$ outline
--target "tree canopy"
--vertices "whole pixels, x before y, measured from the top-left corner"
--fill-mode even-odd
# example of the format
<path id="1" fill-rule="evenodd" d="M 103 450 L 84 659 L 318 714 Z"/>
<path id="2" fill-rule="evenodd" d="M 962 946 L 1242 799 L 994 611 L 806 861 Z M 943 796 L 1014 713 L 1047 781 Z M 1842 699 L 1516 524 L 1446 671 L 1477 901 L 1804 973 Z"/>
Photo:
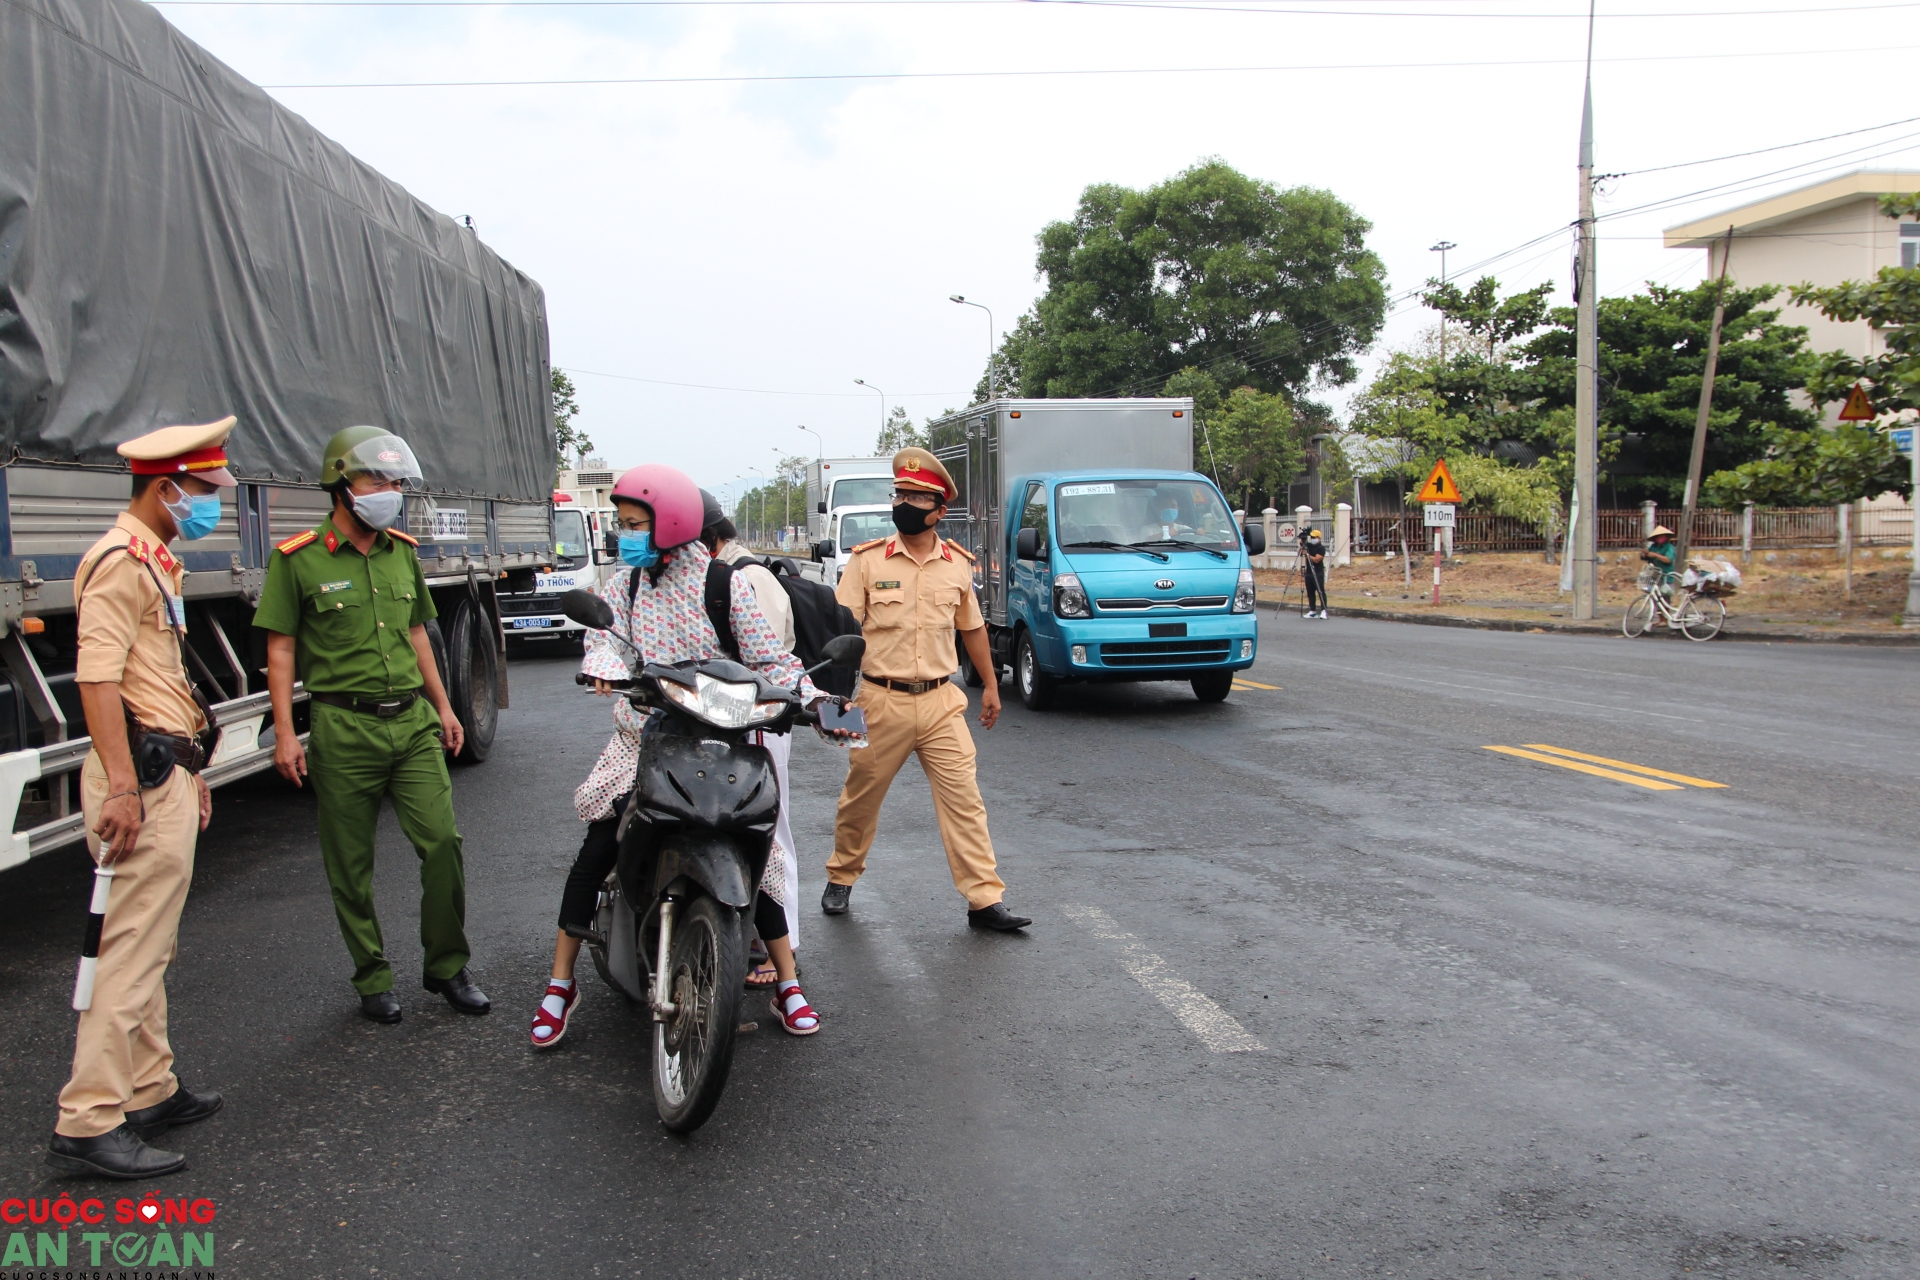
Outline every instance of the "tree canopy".
<path id="1" fill-rule="evenodd" d="M 573 423 L 579 412 L 576 388 L 564 371 L 557 367 L 551 369 L 551 388 L 552 406 L 556 427 L 556 442 L 559 468 L 564 470 L 594 448 L 592 441 Z"/>
<path id="2" fill-rule="evenodd" d="M 1047 290 L 1003 342 L 998 360 L 1002 390 L 1037 397 L 1155 394 L 1181 369 L 1202 368 L 1221 386 L 1296 396 L 1315 383 L 1340 385 L 1355 378 L 1355 355 L 1372 342 L 1385 316 L 1384 264 L 1364 243 L 1372 225 L 1328 191 L 1304 187 L 1283 189 L 1240 173 L 1222 160 L 1208 160 L 1143 191 L 1108 183 L 1087 187 L 1072 220 L 1053 223 L 1039 233 L 1037 266 Z"/>

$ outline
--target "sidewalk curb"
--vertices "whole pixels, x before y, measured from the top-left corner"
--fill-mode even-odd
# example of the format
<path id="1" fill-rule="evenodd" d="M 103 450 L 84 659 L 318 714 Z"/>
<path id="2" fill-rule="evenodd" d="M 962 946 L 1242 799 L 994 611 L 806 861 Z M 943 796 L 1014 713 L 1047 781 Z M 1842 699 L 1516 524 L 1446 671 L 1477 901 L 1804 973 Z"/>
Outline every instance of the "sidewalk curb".
<path id="1" fill-rule="evenodd" d="M 1342 606 L 1342 615 L 1409 624 L 1524 633 L 1533 632 L 1624 637 L 1617 624 L 1583 623 L 1476 618 L 1441 614 L 1427 614 L 1349 606 Z M 1879 647 L 1920 647 L 1920 630 L 1892 633 L 1824 633 L 1807 630 L 1772 632 L 1737 631 L 1730 623 L 1716 639 L 1739 642 L 1851 645 Z M 1277 603 L 1269 598 L 1260 603 Z"/>

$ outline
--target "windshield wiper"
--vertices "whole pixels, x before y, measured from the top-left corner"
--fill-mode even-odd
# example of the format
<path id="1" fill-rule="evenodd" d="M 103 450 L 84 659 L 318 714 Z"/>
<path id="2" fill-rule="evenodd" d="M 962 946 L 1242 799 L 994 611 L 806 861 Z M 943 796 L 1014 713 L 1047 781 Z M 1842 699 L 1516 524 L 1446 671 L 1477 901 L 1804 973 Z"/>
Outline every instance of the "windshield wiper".
<path id="1" fill-rule="evenodd" d="M 1137 549 L 1149 546 L 1170 546 L 1204 552 L 1224 561 L 1228 558 L 1227 554 L 1216 549 L 1186 540 L 1168 538 L 1152 540 L 1142 543 L 1126 544 Z"/>
<path id="2" fill-rule="evenodd" d="M 1076 547 L 1092 547 L 1134 551 L 1167 563 L 1171 558 L 1142 544 L 1123 543 L 1107 540 L 1095 540 L 1093 541 L 1081 541 L 1062 544 L 1064 550 Z"/>

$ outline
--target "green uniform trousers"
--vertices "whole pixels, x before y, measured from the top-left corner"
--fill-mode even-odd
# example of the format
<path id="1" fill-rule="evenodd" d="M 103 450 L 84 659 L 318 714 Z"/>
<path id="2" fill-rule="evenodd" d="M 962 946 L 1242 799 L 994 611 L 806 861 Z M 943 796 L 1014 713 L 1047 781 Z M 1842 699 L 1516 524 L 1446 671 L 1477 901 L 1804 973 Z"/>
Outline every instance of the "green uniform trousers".
<path id="1" fill-rule="evenodd" d="M 308 753 L 309 777 L 317 796 L 320 845 L 341 932 L 355 966 L 353 985 L 362 996 L 389 991 L 394 984 L 374 906 L 375 831 L 382 797 L 391 794 L 399 824 L 419 856 L 421 877 L 420 932 L 428 978 L 450 978 L 468 963 L 470 950 L 464 927 L 464 874 L 461 837 L 456 829 L 438 715 L 422 696 L 392 719 L 316 702 L 311 704 L 312 717 Z"/>

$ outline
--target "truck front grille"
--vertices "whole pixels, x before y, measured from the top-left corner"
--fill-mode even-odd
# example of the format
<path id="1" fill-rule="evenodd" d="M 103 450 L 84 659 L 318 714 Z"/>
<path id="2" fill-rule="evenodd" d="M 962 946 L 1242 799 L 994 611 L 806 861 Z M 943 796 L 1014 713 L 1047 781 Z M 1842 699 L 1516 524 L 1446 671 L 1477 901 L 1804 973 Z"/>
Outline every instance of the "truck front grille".
<path id="1" fill-rule="evenodd" d="M 1230 602 L 1227 596 L 1190 596 L 1176 599 L 1120 598 L 1099 599 L 1095 602 L 1102 612 L 1142 611 L 1159 608 L 1202 609 L 1215 609 L 1224 607 Z"/>
<path id="2" fill-rule="evenodd" d="M 556 615 L 561 613 L 558 594 L 501 594 L 496 597 L 501 615 L 507 617 L 537 615 Z"/>
<path id="3" fill-rule="evenodd" d="M 1098 647 L 1103 665 L 1118 667 L 1167 666 L 1216 662 L 1230 658 L 1233 643 L 1231 639 L 1207 640 L 1167 640 L 1104 643 Z"/>

